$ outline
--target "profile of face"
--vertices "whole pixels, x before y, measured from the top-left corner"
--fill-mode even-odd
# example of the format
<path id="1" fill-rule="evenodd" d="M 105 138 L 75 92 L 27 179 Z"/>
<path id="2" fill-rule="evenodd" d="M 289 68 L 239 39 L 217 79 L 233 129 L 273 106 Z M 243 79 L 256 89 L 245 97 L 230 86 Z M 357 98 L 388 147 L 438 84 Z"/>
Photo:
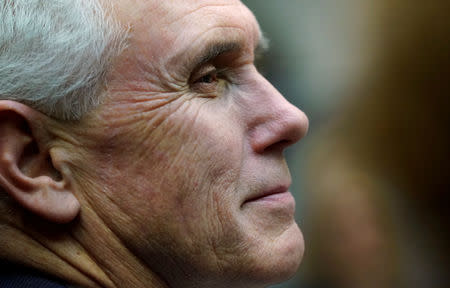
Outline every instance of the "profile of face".
<path id="1" fill-rule="evenodd" d="M 252 13 L 239 0 L 214 0 L 200 1 L 188 0 L 158 1 L 120 0 L 115 5 L 120 22 L 130 24 L 129 46 L 115 62 L 104 102 L 83 119 L 77 141 L 80 145 L 69 153 L 76 171 L 73 175 L 80 191 L 87 191 L 83 197 L 128 249 L 173 287 L 260 287 L 285 280 L 297 270 L 304 250 L 302 235 L 294 219 L 295 202 L 289 190 L 291 179 L 283 154 L 284 149 L 297 141 L 306 133 L 308 122 L 305 114 L 289 103 L 254 67 L 254 54 L 262 40 L 258 25 Z"/>

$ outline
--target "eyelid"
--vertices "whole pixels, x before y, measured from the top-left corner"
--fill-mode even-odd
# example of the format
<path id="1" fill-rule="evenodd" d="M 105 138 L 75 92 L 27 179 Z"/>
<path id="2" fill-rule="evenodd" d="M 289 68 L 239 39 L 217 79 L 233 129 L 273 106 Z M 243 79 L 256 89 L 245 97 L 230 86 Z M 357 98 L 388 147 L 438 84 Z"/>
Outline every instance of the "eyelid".
<path id="1" fill-rule="evenodd" d="M 192 75 L 190 81 L 190 83 L 195 83 L 203 77 L 208 75 L 212 73 L 215 73 L 218 77 L 222 79 L 227 78 L 226 76 L 225 78 L 225 73 L 230 70 L 228 67 L 219 68 L 212 64 L 208 64 L 195 71 Z M 226 79 L 224 80 L 229 80 L 227 79 Z"/>
<path id="2" fill-rule="evenodd" d="M 190 82 L 190 88 L 195 92 L 201 94 L 203 98 L 214 98 L 219 95 L 223 94 L 230 81 L 227 76 L 225 72 L 229 70 L 229 68 L 218 68 L 211 64 L 209 64 L 199 69 L 193 73 Z M 203 78 L 210 75 L 213 75 L 214 80 L 210 82 L 206 82 L 202 81 L 202 77 Z"/>
<path id="3" fill-rule="evenodd" d="M 215 66 L 211 64 L 208 64 L 201 67 L 193 72 L 190 79 L 190 83 L 195 83 L 200 79 L 205 76 L 213 72 L 217 71 L 216 67 Z"/>

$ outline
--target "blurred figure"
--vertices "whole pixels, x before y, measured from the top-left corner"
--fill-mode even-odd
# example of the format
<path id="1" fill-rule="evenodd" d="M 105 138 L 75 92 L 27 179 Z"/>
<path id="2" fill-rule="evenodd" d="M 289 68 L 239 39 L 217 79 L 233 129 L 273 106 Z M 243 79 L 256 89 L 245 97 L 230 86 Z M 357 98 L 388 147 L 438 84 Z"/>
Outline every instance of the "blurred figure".
<path id="1" fill-rule="evenodd" d="M 318 165 L 312 165 L 311 184 L 310 191 L 315 194 L 310 196 L 308 213 L 305 220 L 308 224 L 306 235 L 309 244 L 306 258 L 308 283 L 313 287 L 373 288 L 378 287 L 404 287 L 401 275 L 398 250 L 399 246 L 398 236 L 395 230 L 395 223 L 391 222 L 395 214 L 388 200 L 390 198 L 387 194 L 383 185 L 354 161 L 351 155 L 344 151 L 346 147 L 339 147 L 338 151 L 332 149 L 321 155 L 314 155 L 313 159 Z"/>
<path id="2" fill-rule="evenodd" d="M 373 12 L 367 21 L 376 47 L 372 64 L 368 69 L 365 79 L 337 93 L 350 95 L 335 111 L 309 144 L 310 148 L 309 158 L 305 170 L 309 171 L 307 190 L 312 195 L 308 204 L 309 210 L 305 220 L 309 227 L 305 234 L 306 241 L 311 244 L 305 255 L 306 274 L 313 287 L 354 288 L 387 287 L 449 287 L 450 223 L 449 171 L 450 153 L 449 119 L 450 31 L 448 16 L 450 1 L 373 1 L 367 1 Z"/>

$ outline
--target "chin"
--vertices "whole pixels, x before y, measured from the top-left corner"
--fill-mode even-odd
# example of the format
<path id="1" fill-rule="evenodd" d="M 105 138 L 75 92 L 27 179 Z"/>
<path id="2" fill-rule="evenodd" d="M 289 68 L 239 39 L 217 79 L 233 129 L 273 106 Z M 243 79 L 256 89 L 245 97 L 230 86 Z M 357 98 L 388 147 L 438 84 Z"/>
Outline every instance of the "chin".
<path id="1" fill-rule="evenodd" d="M 304 240 L 301 232 L 296 223 L 295 223 L 274 241 L 274 239 L 266 240 L 267 243 L 261 243 L 254 248 L 260 251 L 254 251 L 256 254 L 254 261 L 253 271 L 250 273 L 251 277 L 261 286 L 255 285 L 255 287 L 261 287 L 286 281 L 294 276 L 298 269 L 302 259 L 304 251 Z M 266 246 L 261 249 L 260 245 Z"/>

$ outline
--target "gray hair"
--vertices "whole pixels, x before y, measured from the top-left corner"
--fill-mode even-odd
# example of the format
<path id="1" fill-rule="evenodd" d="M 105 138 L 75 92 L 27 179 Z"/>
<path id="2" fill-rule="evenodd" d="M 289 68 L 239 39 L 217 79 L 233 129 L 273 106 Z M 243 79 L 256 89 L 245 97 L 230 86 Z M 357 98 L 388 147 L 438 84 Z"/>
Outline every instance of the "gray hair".
<path id="1" fill-rule="evenodd" d="M 102 7 L 98 0 L 0 0 L 0 100 L 14 100 L 28 105 L 54 118 L 65 120 L 76 120 L 100 102 L 100 94 L 105 84 L 107 73 L 113 59 L 119 55 L 126 45 L 127 31 L 114 18 L 111 14 L 110 7 Z"/>

